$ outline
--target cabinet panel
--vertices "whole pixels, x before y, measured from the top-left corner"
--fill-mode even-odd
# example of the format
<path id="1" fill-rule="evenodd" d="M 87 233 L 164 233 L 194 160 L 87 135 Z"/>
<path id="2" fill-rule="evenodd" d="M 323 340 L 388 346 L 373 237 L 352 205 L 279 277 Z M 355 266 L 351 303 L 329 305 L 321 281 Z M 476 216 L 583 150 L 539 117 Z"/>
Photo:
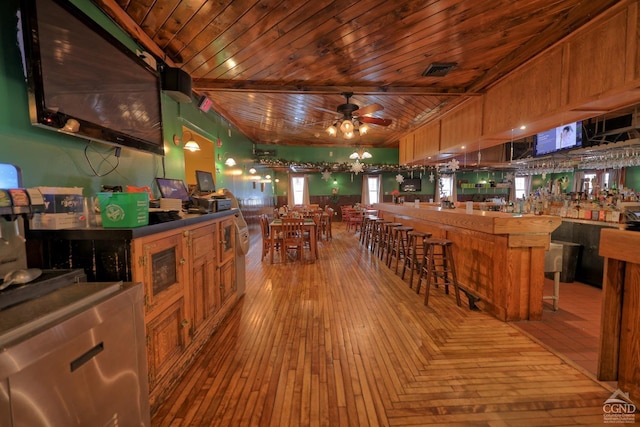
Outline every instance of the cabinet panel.
<path id="1" fill-rule="evenodd" d="M 181 232 L 152 240 L 144 240 L 140 243 L 142 253 L 138 260 L 138 266 L 143 271 L 141 280 L 145 286 L 145 296 L 147 313 L 153 310 L 160 304 L 172 301 L 179 296 L 183 296 L 184 288 L 184 266 L 185 262 Z"/>
<path id="2" fill-rule="evenodd" d="M 206 319 L 216 313 L 220 309 L 220 304 L 217 289 L 217 281 L 215 276 L 217 261 L 216 256 L 217 228 L 214 224 L 207 226 L 198 228 L 191 231 L 189 235 L 191 257 L 190 281 L 191 287 L 192 333 L 195 334 Z"/>
<path id="3" fill-rule="evenodd" d="M 236 290 L 235 261 L 231 260 L 219 267 L 220 284 L 219 282 L 220 298 L 221 305 L 223 305 L 227 300 Z"/>
<path id="4" fill-rule="evenodd" d="M 188 323 L 186 319 L 184 307 L 184 300 L 180 298 L 168 307 L 160 314 L 147 324 L 147 354 L 150 386 L 153 387 L 156 381 L 169 371 L 177 360 L 185 350 L 188 343 L 188 338 L 187 329 Z"/>
<path id="5" fill-rule="evenodd" d="M 233 218 L 229 218 L 224 220 L 220 222 L 220 265 L 224 264 L 227 261 L 235 257 L 235 222 Z"/>

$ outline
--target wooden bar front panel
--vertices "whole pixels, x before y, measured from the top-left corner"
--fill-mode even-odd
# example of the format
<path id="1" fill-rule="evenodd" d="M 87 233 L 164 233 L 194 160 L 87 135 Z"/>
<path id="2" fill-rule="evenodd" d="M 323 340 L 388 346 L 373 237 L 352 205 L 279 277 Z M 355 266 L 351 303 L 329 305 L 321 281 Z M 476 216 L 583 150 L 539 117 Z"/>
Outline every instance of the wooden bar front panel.
<path id="1" fill-rule="evenodd" d="M 605 381 L 618 381 L 618 388 L 629 394 L 632 401 L 640 402 L 640 331 L 638 327 L 640 323 L 640 253 L 637 248 L 640 244 L 640 233 L 624 230 L 602 229 L 600 241 L 600 255 L 605 257 L 603 284 L 603 293 L 600 344 L 598 367 L 598 379 Z"/>

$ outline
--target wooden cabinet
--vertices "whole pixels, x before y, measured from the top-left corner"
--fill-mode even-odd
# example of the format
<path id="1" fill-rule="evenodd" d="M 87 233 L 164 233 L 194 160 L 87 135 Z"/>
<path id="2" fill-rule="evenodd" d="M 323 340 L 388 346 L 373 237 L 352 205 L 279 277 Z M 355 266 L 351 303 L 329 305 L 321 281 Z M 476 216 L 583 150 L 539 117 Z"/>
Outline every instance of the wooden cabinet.
<path id="1" fill-rule="evenodd" d="M 233 217 L 207 222 L 134 239 L 132 244 L 134 280 L 143 282 L 145 289 L 145 319 L 147 335 L 147 354 L 149 373 L 151 410 L 161 402 L 187 366 L 237 300 L 235 269 L 235 223 Z"/>
<path id="2" fill-rule="evenodd" d="M 115 229 L 91 228 L 60 230 L 27 230 L 30 245 L 28 265 L 47 269 L 84 268 L 90 281 L 130 281 L 143 283 L 145 293 L 144 304 L 150 392 L 150 404 L 152 411 L 161 403 L 198 352 L 238 300 L 238 289 L 244 290 L 244 275 L 236 273 L 238 254 L 236 247 L 236 210 L 203 215 L 191 215 L 179 220 L 142 227 Z"/>
<path id="3" fill-rule="evenodd" d="M 205 321 L 216 313 L 220 308 L 220 299 L 216 275 L 218 262 L 217 255 L 217 249 L 218 233 L 216 224 L 202 226 L 188 232 L 188 243 L 190 254 L 189 258 L 191 262 L 190 272 L 192 323 L 192 334 L 196 332 Z"/>

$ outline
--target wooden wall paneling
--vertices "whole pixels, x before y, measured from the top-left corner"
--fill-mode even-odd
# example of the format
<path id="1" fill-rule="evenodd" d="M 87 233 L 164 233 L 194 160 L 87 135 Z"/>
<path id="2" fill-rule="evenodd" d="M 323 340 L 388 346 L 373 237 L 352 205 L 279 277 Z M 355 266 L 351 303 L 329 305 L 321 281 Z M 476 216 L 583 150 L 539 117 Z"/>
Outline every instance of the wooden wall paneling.
<path id="1" fill-rule="evenodd" d="M 483 98 L 477 97 L 470 100 L 450 114 L 445 116 L 441 121 L 440 151 L 445 152 L 449 149 L 458 148 L 463 145 L 480 140 L 482 136 L 483 116 Z"/>
<path id="2" fill-rule="evenodd" d="M 399 142 L 399 158 L 400 164 L 406 164 L 414 160 L 415 156 L 414 155 L 414 133 L 409 133 L 401 138 Z"/>
<path id="3" fill-rule="evenodd" d="M 558 47 L 547 54 L 531 62 L 529 66 L 516 72 L 487 92 L 484 105 L 485 109 L 483 117 L 483 136 L 491 136 L 501 132 L 507 132 L 529 121 L 543 117 L 553 111 L 558 111 L 561 105 L 562 95 L 560 91 L 562 84 L 562 62 L 563 52 L 562 48 Z"/>
<path id="4" fill-rule="evenodd" d="M 634 81 L 640 79 L 640 49 L 638 49 L 638 39 L 640 36 L 640 14 L 638 13 L 639 6 L 638 1 L 630 5 L 627 10 L 626 59 L 626 70 L 625 81 Z"/>
<path id="5" fill-rule="evenodd" d="M 569 90 L 568 97 L 569 105 L 579 105 L 598 95 L 619 87 L 623 86 L 625 82 L 627 39 L 627 11 L 626 9 L 587 31 L 578 34 L 569 41 L 569 69 L 564 71 L 569 77 Z"/>
<path id="6" fill-rule="evenodd" d="M 414 145 L 415 149 L 414 153 L 416 159 L 425 159 L 431 156 L 434 156 L 438 154 L 440 150 L 441 126 L 441 121 L 436 121 L 421 127 L 415 131 L 415 140 Z"/>

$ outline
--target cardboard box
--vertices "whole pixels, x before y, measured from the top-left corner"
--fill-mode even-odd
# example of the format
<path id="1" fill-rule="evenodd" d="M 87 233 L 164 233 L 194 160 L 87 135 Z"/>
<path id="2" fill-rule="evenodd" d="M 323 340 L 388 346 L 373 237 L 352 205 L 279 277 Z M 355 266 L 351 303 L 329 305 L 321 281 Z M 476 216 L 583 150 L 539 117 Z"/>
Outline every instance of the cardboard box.
<path id="1" fill-rule="evenodd" d="M 34 230 L 55 230 L 76 228 L 80 228 L 85 225 L 81 219 L 81 213 L 44 213 L 42 214 L 35 214 L 30 221 L 30 228 Z"/>
<path id="2" fill-rule="evenodd" d="M 82 196 L 83 188 L 79 187 L 35 187 L 42 195 L 44 203 L 44 213 L 83 213 L 83 198 Z"/>

